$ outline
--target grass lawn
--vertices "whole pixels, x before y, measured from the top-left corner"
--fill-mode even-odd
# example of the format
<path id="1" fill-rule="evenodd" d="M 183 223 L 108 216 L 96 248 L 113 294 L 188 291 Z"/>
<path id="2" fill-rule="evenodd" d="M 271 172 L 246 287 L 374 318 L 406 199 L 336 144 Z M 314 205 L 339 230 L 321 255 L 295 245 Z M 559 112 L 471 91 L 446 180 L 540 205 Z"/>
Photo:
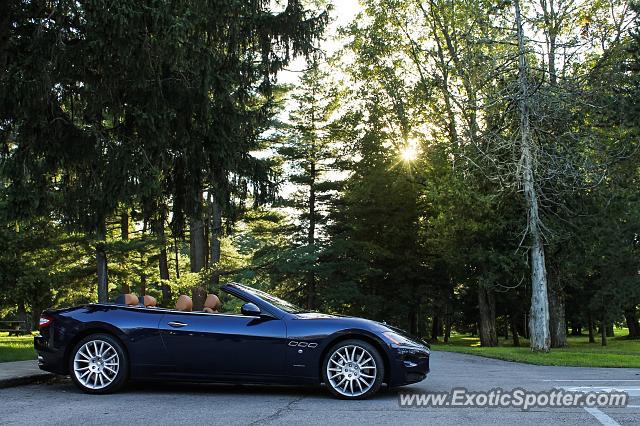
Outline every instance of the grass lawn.
<path id="1" fill-rule="evenodd" d="M 499 339 L 500 347 L 480 347 L 479 338 L 453 333 L 448 344 L 440 343 L 432 344 L 432 350 L 464 353 L 510 361 L 514 361 L 533 364 L 544 365 L 591 367 L 625 367 L 640 368 L 640 340 L 628 340 L 624 338 L 628 334 L 626 329 L 615 329 L 616 337 L 608 338 L 608 346 L 602 347 L 598 336 L 596 344 L 588 344 L 588 336 L 569 336 L 567 348 L 552 349 L 549 353 L 534 353 L 529 350 L 529 343 L 527 339 L 520 338 L 521 347 L 512 347 L 512 340 Z"/>
<path id="2" fill-rule="evenodd" d="M 0 362 L 16 361 L 36 359 L 37 355 L 33 347 L 33 335 L 31 334 L 18 336 L 19 337 L 13 336 L 9 337 L 8 333 L 4 332 L 0 334 Z"/>

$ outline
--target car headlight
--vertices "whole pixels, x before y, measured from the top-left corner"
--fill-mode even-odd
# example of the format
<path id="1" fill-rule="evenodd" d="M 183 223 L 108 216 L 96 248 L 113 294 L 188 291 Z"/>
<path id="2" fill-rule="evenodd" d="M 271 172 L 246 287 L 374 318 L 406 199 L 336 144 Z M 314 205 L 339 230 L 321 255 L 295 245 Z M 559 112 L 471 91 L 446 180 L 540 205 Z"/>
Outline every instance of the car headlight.
<path id="1" fill-rule="evenodd" d="M 406 337 L 392 331 L 386 331 L 382 333 L 389 341 L 398 346 L 410 346 L 414 347 L 419 346 L 423 346 L 416 342 Z"/>

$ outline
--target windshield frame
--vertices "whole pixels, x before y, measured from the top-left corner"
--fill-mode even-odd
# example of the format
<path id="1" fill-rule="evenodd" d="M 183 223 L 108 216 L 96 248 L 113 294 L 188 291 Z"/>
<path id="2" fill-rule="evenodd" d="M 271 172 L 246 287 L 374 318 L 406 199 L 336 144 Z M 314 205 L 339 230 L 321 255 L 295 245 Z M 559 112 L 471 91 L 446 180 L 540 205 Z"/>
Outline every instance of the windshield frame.
<path id="1" fill-rule="evenodd" d="M 309 311 L 297 306 L 292 303 L 272 295 L 264 291 L 237 283 L 230 283 L 227 285 L 233 286 L 244 292 L 248 293 L 252 296 L 260 299 L 279 310 L 288 314 L 295 314 Z"/>

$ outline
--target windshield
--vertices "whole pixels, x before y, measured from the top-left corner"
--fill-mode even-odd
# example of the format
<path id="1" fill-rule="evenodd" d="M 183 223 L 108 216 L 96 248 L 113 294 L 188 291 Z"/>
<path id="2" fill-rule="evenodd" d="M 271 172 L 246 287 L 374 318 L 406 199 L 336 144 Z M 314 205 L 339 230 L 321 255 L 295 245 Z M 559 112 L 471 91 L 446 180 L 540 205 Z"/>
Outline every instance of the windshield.
<path id="1" fill-rule="evenodd" d="M 233 284 L 241 288 L 245 291 L 251 293 L 260 298 L 266 301 L 280 309 L 288 313 L 296 313 L 305 312 L 306 310 L 299 307 L 291 303 L 269 294 L 263 291 L 242 285 L 238 284 Z"/>

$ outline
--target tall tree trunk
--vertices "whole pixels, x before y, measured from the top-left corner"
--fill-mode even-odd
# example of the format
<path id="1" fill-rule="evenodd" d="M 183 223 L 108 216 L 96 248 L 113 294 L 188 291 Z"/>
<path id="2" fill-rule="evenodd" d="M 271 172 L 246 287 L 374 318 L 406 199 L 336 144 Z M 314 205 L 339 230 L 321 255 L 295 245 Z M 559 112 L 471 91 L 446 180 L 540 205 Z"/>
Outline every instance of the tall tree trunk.
<path id="1" fill-rule="evenodd" d="M 592 314 L 589 311 L 588 316 L 588 329 L 589 343 L 595 343 L 594 320 L 593 322 Z"/>
<path id="2" fill-rule="evenodd" d="M 640 338 L 640 325 L 638 322 L 638 317 L 637 310 L 635 306 L 624 310 L 624 314 L 628 329 L 628 338 L 632 339 L 636 339 Z"/>
<path id="3" fill-rule="evenodd" d="M 448 343 L 450 339 L 451 335 L 451 318 L 446 318 L 445 321 L 444 334 L 443 339 L 444 343 Z"/>
<path id="4" fill-rule="evenodd" d="M 205 220 L 203 221 L 204 225 L 204 238 L 205 242 L 209 242 L 210 240 L 210 228 L 209 221 Z M 204 268 L 209 268 L 212 263 L 210 263 L 210 252 L 211 248 L 208 249 L 210 250 L 205 250 Z"/>
<path id="5" fill-rule="evenodd" d="M 147 284 L 146 281 L 146 274 L 142 273 L 140 277 L 140 291 L 139 295 L 142 296 L 146 295 Z"/>
<path id="6" fill-rule="evenodd" d="M 205 262 L 206 243 L 204 235 L 204 223 L 202 217 L 202 198 L 199 194 L 194 210 L 190 219 L 190 270 L 195 273 L 199 272 L 203 269 Z M 200 279 L 197 285 L 192 291 L 193 310 L 198 311 L 203 309 L 204 301 L 206 297 L 206 291 Z"/>
<path id="7" fill-rule="evenodd" d="M 315 252 L 315 240 L 316 218 L 316 163 L 313 158 L 310 162 L 310 174 L 311 180 L 309 186 L 309 207 L 308 211 L 309 217 L 309 225 L 308 229 L 307 242 L 309 249 L 311 255 Z M 315 309 L 316 303 L 316 278 L 314 268 L 315 260 L 314 256 L 311 256 L 313 264 L 309 265 L 306 279 L 307 283 L 307 308 L 311 310 Z M 314 120 L 313 115 L 311 120 Z M 314 149 L 312 144 L 312 150 Z"/>
<path id="8" fill-rule="evenodd" d="M 482 347 L 493 347 L 498 345 L 495 318 L 495 299 L 493 291 L 481 283 L 478 287 L 478 304 L 480 321 L 479 322 L 479 328 L 480 342 Z"/>
<path id="9" fill-rule="evenodd" d="M 211 204 L 211 224 L 210 228 L 211 230 L 210 263 L 212 268 L 217 267 L 221 257 L 222 218 L 222 210 L 219 199 L 214 194 Z M 219 285 L 220 277 L 219 273 L 216 272 L 212 274 L 212 286 L 216 287 Z"/>
<path id="10" fill-rule="evenodd" d="M 445 305 L 444 326 L 444 334 L 443 339 L 444 343 L 448 343 L 450 338 L 452 321 L 453 314 L 452 297 L 453 292 L 452 289 L 448 289 L 447 294 L 447 301 Z"/>
<path id="11" fill-rule="evenodd" d="M 146 295 L 147 286 L 147 282 L 146 267 L 146 251 L 140 251 L 140 265 L 144 265 L 140 270 L 139 280 L 140 279 L 139 295 L 142 296 Z M 151 224 L 149 223 L 148 216 L 144 215 L 143 224 L 141 231 L 141 237 L 144 238 L 149 226 L 153 227 L 153 221 L 151 221 Z"/>
<path id="12" fill-rule="evenodd" d="M 31 313 L 30 320 L 25 325 L 25 329 L 34 331 L 38 329 L 40 314 L 41 316 L 42 309 L 39 305 L 38 300 L 38 295 L 36 294 L 33 296 L 33 300 L 31 308 Z"/>
<path id="13" fill-rule="evenodd" d="M 106 303 L 108 300 L 108 274 L 107 257 L 105 249 L 106 235 L 106 224 L 105 219 L 103 216 L 99 221 L 97 227 L 97 241 L 95 249 L 97 272 L 97 277 L 98 283 L 97 282 L 98 303 Z"/>
<path id="14" fill-rule="evenodd" d="M 607 327 L 607 324 L 604 317 L 603 318 L 601 321 L 600 329 L 601 339 L 601 345 L 603 346 L 607 346 L 607 335 L 606 331 Z"/>
<path id="15" fill-rule="evenodd" d="M 548 63 L 549 81 L 552 86 L 555 86 L 557 82 L 557 77 L 555 60 L 556 50 L 556 42 L 558 27 L 557 12 L 554 4 L 554 0 L 542 0 L 541 3 L 545 28 L 544 31 L 546 37 L 546 41 L 548 56 Z"/>
<path id="16" fill-rule="evenodd" d="M 534 164 L 529 117 L 529 101 L 524 33 L 521 16 L 520 5 L 520 0 L 514 0 L 518 40 L 519 62 L 519 87 L 521 153 L 523 188 L 527 207 L 527 226 L 531 241 L 530 255 L 531 265 L 531 285 L 532 291 L 529 323 L 530 345 L 533 351 L 548 351 L 550 347 L 549 318 L 549 312 L 547 292 L 547 283 L 544 246 L 540 223 L 538 197 L 534 176 Z"/>
<path id="17" fill-rule="evenodd" d="M 615 336 L 614 331 L 614 326 L 612 322 L 610 322 L 607 324 L 606 331 L 607 337 L 613 337 Z"/>
<path id="18" fill-rule="evenodd" d="M 164 205 L 160 205 L 158 214 L 154 229 L 156 236 L 159 240 L 160 248 L 158 261 L 160 280 L 161 278 L 162 302 L 165 307 L 168 307 L 171 299 L 171 288 L 168 282 L 170 278 L 169 271 L 168 258 L 166 244 L 165 228 L 166 212 Z"/>
<path id="19" fill-rule="evenodd" d="M 431 330 L 431 342 L 438 342 L 439 333 L 440 327 L 440 319 L 439 315 L 435 314 L 434 313 L 433 320 Z"/>
<path id="20" fill-rule="evenodd" d="M 551 347 L 556 348 L 565 347 L 567 344 L 564 297 L 559 289 L 553 288 L 548 292 L 549 300 L 550 324 L 550 329 Z"/>
<path id="21" fill-rule="evenodd" d="M 129 238 L 129 215 L 127 211 L 125 211 L 121 213 L 120 217 L 120 221 L 121 239 L 127 241 Z"/>
<path id="22" fill-rule="evenodd" d="M 517 326 L 517 316 L 512 313 L 509 316 L 511 330 L 513 342 L 513 346 L 515 347 L 519 347 L 520 346 L 520 342 L 519 337 Z"/>
<path id="23" fill-rule="evenodd" d="M 415 306 L 411 306 L 411 307 L 408 314 L 409 326 L 409 332 L 413 335 L 418 335 L 418 316 L 417 307 Z"/>
<path id="24" fill-rule="evenodd" d="M 120 214 L 120 224 L 121 238 L 124 242 L 129 240 L 129 215 L 126 210 Z M 121 290 L 121 294 L 127 294 L 131 292 L 130 286 L 127 279 L 129 277 L 122 277 Z M 128 263 L 128 259 L 129 255 L 128 251 L 124 253 L 125 263 Z"/>
<path id="25" fill-rule="evenodd" d="M 179 257 L 179 247 L 177 235 L 173 237 L 174 243 L 174 253 L 175 269 L 176 279 L 180 279 Z"/>
<path id="26" fill-rule="evenodd" d="M 25 325 L 25 329 L 32 329 L 31 324 L 29 324 L 29 316 L 27 313 L 25 306 L 23 302 L 19 302 L 16 316 L 18 321 L 24 321 Z"/>

